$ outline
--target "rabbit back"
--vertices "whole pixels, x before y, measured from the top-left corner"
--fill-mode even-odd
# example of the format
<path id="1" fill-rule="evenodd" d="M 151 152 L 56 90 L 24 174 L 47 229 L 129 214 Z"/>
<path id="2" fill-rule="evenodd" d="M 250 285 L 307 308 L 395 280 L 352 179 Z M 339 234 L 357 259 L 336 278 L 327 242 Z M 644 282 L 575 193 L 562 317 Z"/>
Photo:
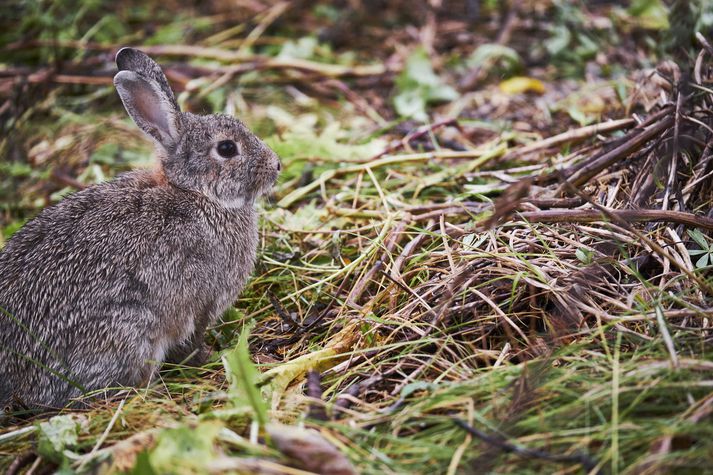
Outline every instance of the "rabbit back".
<path id="1" fill-rule="evenodd" d="M 229 211 L 198 194 L 165 183 L 160 175 L 134 171 L 119 179 L 78 192 L 46 210 L 17 233 L 0 254 L 0 305 L 6 312 L 0 322 L 0 404 L 13 397 L 28 405 L 62 406 L 69 398 L 94 389 L 146 383 L 166 354 L 219 317 L 243 287 L 253 267 L 257 238 L 256 216 L 252 207 Z"/>
<path id="2" fill-rule="evenodd" d="M 181 111 L 167 80 L 157 63 L 136 48 L 123 48 L 115 55 L 118 71 L 113 80 L 126 111 L 156 147 L 157 172 L 135 172 L 71 195 L 42 213 L 20 230 L 0 253 L 0 349 L 0 405 L 17 400 L 28 406 L 61 406 L 76 395 L 113 386 L 136 386 L 148 382 L 162 360 L 179 361 L 201 349 L 205 327 L 222 313 L 239 294 L 254 266 L 257 243 L 255 200 L 269 192 L 279 175 L 280 161 L 276 154 L 237 119 L 221 114 L 201 116 Z"/>

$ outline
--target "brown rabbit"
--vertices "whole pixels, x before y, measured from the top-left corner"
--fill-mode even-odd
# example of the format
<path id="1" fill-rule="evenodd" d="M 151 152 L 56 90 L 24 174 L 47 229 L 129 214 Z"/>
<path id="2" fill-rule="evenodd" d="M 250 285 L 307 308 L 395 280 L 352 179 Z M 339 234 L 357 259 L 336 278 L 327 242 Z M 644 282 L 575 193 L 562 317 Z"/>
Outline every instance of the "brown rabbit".
<path id="1" fill-rule="evenodd" d="M 117 386 L 146 385 L 162 361 L 180 361 L 191 355 L 204 356 L 203 336 L 207 325 L 217 319 L 239 295 L 254 267 L 258 239 L 255 200 L 272 188 L 281 167 L 277 155 L 237 120 L 225 115 L 200 116 L 181 112 L 160 66 L 137 49 L 123 48 L 115 57 L 119 71 L 113 79 L 125 108 L 136 124 L 155 142 L 160 165 L 156 171 L 135 171 L 71 195 L 44 211 L 13 236 L 0 255 L 0 408 L 17 401 L 31 407 L 45 406 L 58 407 L 88 391 Z"/>

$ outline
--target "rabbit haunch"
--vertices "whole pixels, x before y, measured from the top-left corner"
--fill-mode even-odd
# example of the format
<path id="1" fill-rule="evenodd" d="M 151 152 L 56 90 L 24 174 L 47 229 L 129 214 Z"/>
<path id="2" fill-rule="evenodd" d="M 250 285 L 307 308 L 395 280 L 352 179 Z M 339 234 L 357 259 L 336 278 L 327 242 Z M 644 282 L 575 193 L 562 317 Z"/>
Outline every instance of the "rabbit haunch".
<path id="1" fill-rule="evenodd" d="M 117 53 L 118 72 L 114 82 L 130 117 L 156 144 L 160 164 L 157 172 L 135 171 L 74 194 L 41 213 L 13 236 L 0 254 L 0 407 L 16 403 L 28 406 L 60 406 L 87 391 L 147 384 L 162 361 L 180 362 L 191 356 L 197 364 L 207 355 L 202 339 L 207 325 L 216 320 L 237 297 L 253 269 L 258 241 L 257 215 L 252 203 L 273 186 L 280 168 L 277 156 L 240 122 L 226 115 L 199 116 L 181 112 L 159 66 L 138 50 L 126 48 Z M 215 152 L 218 142 L 235 141 L 236 156 L 225 158 Z"/>

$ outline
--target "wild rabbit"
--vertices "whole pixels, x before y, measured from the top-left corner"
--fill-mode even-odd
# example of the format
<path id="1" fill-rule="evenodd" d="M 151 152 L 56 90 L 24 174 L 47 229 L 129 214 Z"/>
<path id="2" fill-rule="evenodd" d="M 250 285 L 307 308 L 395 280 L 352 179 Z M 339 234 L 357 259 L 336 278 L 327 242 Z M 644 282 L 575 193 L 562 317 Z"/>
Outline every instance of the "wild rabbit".
<path id="1" fill-rule="evenodd" d="M 254 200 L 271 189 L 280 171 L 279 157 L 240 122 L 226 115 L 200 116 L 180 111 L 163 71 L 151 58 L 136 49 L 124 48 L 117 53 L 114 83 L 125 108 L 136 124 L 154 141 L 160 164 L 155 171 L 135 171 L 76 193 L 40 213 L 11 238 L 0 254 L 0 408 L 16 403 L 31 407 L 60 407 L 85 392 L 109 387 L 145 385 L 163 361 L 181 361 L 194 354 L 196 362 L 207 354 L 202 340 L 207 325 L 216 320 L 239 295 L 254 267 L 258 237 Z"/>

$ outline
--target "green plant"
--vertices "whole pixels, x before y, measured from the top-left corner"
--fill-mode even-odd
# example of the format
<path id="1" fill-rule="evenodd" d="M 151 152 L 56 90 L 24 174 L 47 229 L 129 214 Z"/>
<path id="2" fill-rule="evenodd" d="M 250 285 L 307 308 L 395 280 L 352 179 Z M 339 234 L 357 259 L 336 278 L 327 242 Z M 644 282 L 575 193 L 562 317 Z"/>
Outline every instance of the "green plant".
<path id="1" fill-rule="evenodd" d="M 713 242 L 698 229 L 688 230 L 689 237 L 695 241 L 700 247 L 700 249 L 689 249 L 688 252 L 691 257 L 699 257 L 695 264 L 696 269 L 703 269 L 713 264 Z"/>

